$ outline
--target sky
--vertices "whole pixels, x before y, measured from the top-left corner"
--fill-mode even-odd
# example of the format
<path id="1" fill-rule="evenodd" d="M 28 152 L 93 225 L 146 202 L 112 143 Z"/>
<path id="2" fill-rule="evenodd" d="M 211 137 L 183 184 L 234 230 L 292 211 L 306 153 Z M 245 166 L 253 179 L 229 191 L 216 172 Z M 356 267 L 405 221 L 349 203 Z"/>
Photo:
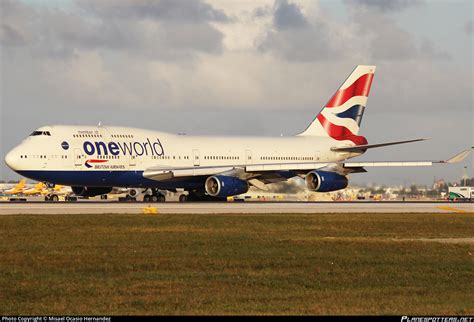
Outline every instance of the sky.
<path id="1" fill-rule="evenodd" d="M 0 5 L 0 127 L 0 158 L 36 128 L 53 124 L 121 125 L 185 134 L 289 136 L 300 132 L 308 125 L 357 64 L 369 64 L 377 67 L 360 133 L 371 143 L 419 138 L 431 138 L 424 142 L 370 150 L 358 160 L 442 160 L 474 145 L 473 80 L 473 1 L 375 0 L 308 1 L 274 0 L 112 0 L 1 0 Z M 393 185 L 417 183 L 430 185 L 435 177 L 457 182 L 466 166 L 469 175 L 473 176 L 472 156 L 461 164 L 428 168 L 398 168 L 370 169 L 369 173 L 351 175 L 353 183 L 374 182 Z M 0 178 L 11 180 L 19 177 L 1 162 Z"/>

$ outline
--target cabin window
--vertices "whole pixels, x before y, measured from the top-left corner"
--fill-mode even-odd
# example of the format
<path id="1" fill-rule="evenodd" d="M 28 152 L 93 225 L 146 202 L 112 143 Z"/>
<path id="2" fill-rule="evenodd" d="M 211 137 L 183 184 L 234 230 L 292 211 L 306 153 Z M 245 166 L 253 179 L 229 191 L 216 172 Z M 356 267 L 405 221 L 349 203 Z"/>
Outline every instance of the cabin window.
<path id="1" fill-rule="evenodd" d="M 38 136 L 40 135 L 51 136 L 50 132 L 48 131 L 35 131 L 31 133 L 30 136 Z"/>

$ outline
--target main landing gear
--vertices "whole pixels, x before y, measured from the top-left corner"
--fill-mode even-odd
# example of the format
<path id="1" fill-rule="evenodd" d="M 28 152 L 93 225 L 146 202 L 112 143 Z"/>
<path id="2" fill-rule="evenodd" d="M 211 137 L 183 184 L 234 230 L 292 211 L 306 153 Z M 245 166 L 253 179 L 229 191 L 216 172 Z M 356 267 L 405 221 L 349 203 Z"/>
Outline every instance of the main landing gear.
<path id="1" fill-rule="evenodd" d="M 198 190 L 191 190 L 187 195 L 183 194 L 182 193 L 179 197 L 179 202 L 202 202 L 219 201 L 223 201 L 219 198 L 217 198 L 207 195 L 204 191 Z"/>
<path id="2" fill-rule="evenodd" d="M 149 193 L 145 194 L 143 198 L 143 201 L 146 202 L 151 202 L 155 203 L 160 202 L 165 202 L 166 199 L 164 195 L 157 190 L 159 189 L 151 189 L 151 194 Z"/>

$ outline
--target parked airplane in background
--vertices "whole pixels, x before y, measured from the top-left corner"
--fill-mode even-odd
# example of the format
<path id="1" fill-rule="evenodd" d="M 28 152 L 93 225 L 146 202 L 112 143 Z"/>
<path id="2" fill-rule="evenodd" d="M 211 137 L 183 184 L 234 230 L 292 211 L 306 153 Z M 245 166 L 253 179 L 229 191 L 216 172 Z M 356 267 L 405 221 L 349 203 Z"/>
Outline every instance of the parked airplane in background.
<path id="1" fill-rule="evenodd" d="M 22 195 L 27 196 L 34 196 L 41 195 L 45 194 L 47 186 L 42 182 L 38 182 L 35 186 L 29 189 L 23 190 Z"/>
<path id="2" fill-rule="evenodd" d="M 10 168 L 23 176 L 40 181 L 72 186 L 73 193 L 83 196 L 93 196 L 109 193 L 113 187 L 136 187 L 147 188 L 150 192 L 144 195 L 144 201 L 164 201 L 164 195 L 158 191 L 182 189 L 190 193 L 179 197 L 181 201 L 220 198 L 246 193 L 251 185 L 266 191 L 266 184 L 283 181 L 296 176 L 304 177 L 308 189 L 319 192 L 336 191 L 347 187 L 349 173 L 366 172 L 366 167 L 391 166 L 430 166 L 436 163 L 452 163 L 462 161 L 470 151 L 465 151 L 446 161 L 378 162 L 346 162 L 346 160 L 362 155 L 367 149 L 424 140 L 420 139 L 376 144 L 369 144 L 364 136 L 358 135 L 376 66 L 357 66 L 316 117 L 302 133 L 291 137 L 221 137 L 174 135 L 168 133 L 125 127 L 93 126 L 42 126 L 6 155 L 5 161 Z"/>
<path id="3" fill-rule="evenodd" d="M 3 191 L 3 194 L 6 195 L 17 195 L 22 194 L 25 188 L 26 184 L 26 179 L 21 179 L 18 184 L 16 184 L 13 188 Z"/>

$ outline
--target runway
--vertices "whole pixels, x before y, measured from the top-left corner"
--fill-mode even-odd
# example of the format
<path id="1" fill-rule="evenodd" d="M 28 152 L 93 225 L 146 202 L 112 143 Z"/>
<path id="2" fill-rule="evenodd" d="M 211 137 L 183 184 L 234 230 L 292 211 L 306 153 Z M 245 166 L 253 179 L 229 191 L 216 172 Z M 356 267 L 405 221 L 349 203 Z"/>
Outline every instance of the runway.
<path id="1" fill-rule="evenodd" d="M 86 214 L 141 214 L 145 213 L 162 214 L 238 214 L 293 213 L 317 214 L 332 213 L 474 213 L 474 203 L 460 203 L 424 202 L 420 203 L 410 202 L 345 202 L 341 203 L 327 202 L 312 203 L 308 202 L 229 202 L 207 203 L 159 203 L 153 204 L 137 202 L 135 203 L 101 202 L 50 203 L 42 202 L 23 202 L 15 203 L 1 202 L 0 207 L 0 215 L 37 214 L 69 214 L 73 215 Z"/>

